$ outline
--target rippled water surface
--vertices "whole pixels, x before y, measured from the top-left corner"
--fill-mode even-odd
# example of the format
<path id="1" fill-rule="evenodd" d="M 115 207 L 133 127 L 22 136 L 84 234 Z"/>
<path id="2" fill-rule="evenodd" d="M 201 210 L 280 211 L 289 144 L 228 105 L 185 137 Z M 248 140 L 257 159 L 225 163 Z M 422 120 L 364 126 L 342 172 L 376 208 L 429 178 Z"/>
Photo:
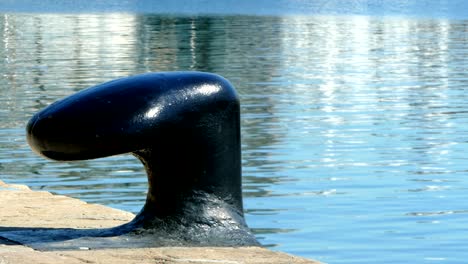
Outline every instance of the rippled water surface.
<path id="1" fill-rule="evenodd" d="M 130 13 L 74 14 L 34 14 L 2 13 L 0 19 L 0 179 L 10 183 L 18 183 L 138 213 L 144 201 L 147 181 L 141 164 L 130 155 L 70 163 L 48 161 L 32 153 L 25 140 L 25 124 L 32 114 L 58 99 L 92 85 L 119 77 L 151 71 L 198 70 L 218 73 L 229 79 L 238 90 L 242 104 L 243 175 L 246 217 L 261 243 L 271 248 L 331 263 L 464 263 L 468 257 L 466 249 L 468 234 L 468 156 L 468 20 L 358 16 L 190 16 L 138 15 Z"/>

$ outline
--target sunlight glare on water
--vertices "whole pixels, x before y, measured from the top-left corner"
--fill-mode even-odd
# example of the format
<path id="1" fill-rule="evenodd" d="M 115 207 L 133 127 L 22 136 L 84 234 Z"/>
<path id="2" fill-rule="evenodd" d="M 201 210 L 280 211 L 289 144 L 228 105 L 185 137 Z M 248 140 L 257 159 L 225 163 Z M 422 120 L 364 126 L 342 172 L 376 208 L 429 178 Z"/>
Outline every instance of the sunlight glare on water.
<path id="1" fill-rule="evenodd" d="M 274 250 L 280 250 L 330 263 L 464 263 L 468 256 L 464 247 L 468 233 L 467 227 L 468 207 L 464 202 L 467 188 L 468 112 L 468 22 L 457 17 L 381 16 L 328 14 L 314 15 L 263 16 L 221 15 L 209 16 L 120 13 L 14 13 L 7 10 L 0 15 L 0 75 L 0 179 L 9 183 L 27 184 L 33 188 L 70 196 L 138 213 L 145 200 L 146 177 L 141 164 L 131 155 L 123 155 L 95 160 L 66 163 L 48 161 L 32 153 L 26 143 L 24 127 L 28 119 L 38 110 L 63 97 L 90 86 L 119 77 L 152 71 L 195 70 L 214 72 L 224 76 L 234 84 L 241 98 L 244 199 L 247 220 L 260 242 Z M 450 4 L 445 12 L 456 9 Z"/>

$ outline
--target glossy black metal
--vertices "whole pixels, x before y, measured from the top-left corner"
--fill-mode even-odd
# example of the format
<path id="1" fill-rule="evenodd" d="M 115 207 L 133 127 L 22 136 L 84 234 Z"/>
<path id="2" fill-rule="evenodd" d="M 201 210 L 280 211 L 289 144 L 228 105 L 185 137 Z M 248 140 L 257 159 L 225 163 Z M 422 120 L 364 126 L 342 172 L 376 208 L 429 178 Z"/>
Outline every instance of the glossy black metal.
<path id="1" fill-rule="evenodd" d="M 244 221 L 241 186 L 240 111 L 238 96 L 230 83 L 219 75 L 197 72 L 168 72 L 164 73 L 150 73 L 119 79 L 89 88 L 68 97 L 49 106 L 36 114 L 27 124 L 27 139 L 33 150 L 50 159 L 65 161 L 91 159 L 131 152 L 144 164 L 148 177 L 149 186 L 146 203 L 140 213 L 129 223 L 100 233 L 103 237 L 125 234 L 147 236 L 151 235 L 162 244 L 223 246 L 228 245 L 254 245 L 258 244 Z"/>

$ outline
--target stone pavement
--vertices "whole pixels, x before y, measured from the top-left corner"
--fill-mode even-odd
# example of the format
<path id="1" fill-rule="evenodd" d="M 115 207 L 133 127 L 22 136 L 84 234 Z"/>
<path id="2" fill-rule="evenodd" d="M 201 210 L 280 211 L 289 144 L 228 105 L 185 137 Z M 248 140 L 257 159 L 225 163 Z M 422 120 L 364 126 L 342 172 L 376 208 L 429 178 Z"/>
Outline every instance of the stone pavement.
<path id="1" fill-rule="evenodd" d="M 258 247 L 168 247 L 146 248 L 104 248 L 94 249 L 90 247 L 72 248 L 68 250 L 43 248 L 39 250 L 17 242 L 22 240 L 17 238 L 22 229 L 38 229 L 44 234 L 59 229 L 69 228 L 70 230 L 81 229 L 106 228 L 123 224 L 133 219 L 134 214 L 100 205 L 86 203 L 80 200 L 41 191 L 32 191 L 27 186 L 6 184 L 0 180 L 0 264 L 33 263 L 55 264 L 62 263 L 72 264 L 97 263 L 184 263 L 247 263 L 297 263 L 320 264 L 318 262 Z"/>

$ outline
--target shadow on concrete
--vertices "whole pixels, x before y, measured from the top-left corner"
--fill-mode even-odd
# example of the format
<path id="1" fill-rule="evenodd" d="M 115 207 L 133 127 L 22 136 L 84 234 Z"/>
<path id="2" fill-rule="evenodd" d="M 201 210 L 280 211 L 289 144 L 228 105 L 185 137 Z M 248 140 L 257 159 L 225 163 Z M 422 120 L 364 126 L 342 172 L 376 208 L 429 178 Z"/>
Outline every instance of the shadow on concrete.
<path id="1" fill-rule="evenodd" d="M 70 250 L 96 248 L 120 248 L 124 247 L 129 248 L 141 247 L 158 244 L 153 240 L 151 244 L 149 239 L 134 234 L 112 235 L 112 229 L 84 229 L 62 228 L 48 228 L 26 227 L 0 227 L 0 245 L 24 245 L 39 250 Z"/>

